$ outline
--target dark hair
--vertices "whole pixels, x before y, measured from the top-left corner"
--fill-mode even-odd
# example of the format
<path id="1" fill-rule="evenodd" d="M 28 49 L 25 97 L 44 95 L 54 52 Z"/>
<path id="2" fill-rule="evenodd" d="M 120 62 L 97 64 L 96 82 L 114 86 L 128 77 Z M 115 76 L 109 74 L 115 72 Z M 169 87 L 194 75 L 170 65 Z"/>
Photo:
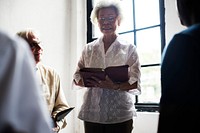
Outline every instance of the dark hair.
<path id="1" fill-rule="evenodd" d="M 199 0 L 177 0 L 177 7 L 180 19 L 181 20 L 183 25 L 188 26 L 189 26 L 195 23 L 200 23 L 200 7 Z"/>

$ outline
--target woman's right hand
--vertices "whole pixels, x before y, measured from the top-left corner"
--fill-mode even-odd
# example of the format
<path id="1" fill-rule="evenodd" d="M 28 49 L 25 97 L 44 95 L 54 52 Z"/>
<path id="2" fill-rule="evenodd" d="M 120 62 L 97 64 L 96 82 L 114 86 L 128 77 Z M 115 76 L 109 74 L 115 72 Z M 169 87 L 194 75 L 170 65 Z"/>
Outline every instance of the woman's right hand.
<path id="1" fill-rule="evenodd" d="M 84 87 L 84 84 L 83 79 L 80 79 L 78 83 L 74 80 L 75 85 L 77 85 L 83 87 Z"/>
<path id="2" fill-rule="evenodd" d="M 116 90 L 118 88 L 118 84 L 114 83 L 107 75 L 105 79 L 106 80 L 99 80 L 99 79 L 95 77 L 91 77 L 91 80 L 86 81 L 91 83 L 89 84 L 91 84 L 97 87 L 103 88 L 112 89 Z"/>

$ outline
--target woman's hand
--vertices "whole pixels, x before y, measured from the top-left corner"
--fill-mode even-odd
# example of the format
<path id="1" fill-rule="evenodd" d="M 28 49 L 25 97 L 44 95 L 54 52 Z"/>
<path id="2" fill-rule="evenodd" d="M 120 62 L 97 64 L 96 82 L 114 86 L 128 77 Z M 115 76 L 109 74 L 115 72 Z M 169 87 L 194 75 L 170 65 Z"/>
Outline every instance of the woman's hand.
<path id="1" fill-rule="evenodd" d="M 88 79 L 87 82 L 91 85 L 95 86 L 96 87 L 104 88 L 117 90 L 119 87 L 118 88 L 119 84 L 114 83 L 107 75 L 105 79 L 106 80 L 99 80 L 99 79 L 95 77 L 91 77 L 91 79 Z"/>
<path id="2" fill-rule="evenodd" d="M 84 85 L 83 79 L 80 79 L 78 83 L 77 84 L 75 80 L 72 81 L 77 85 L 83 87 Z"/>
<path id="3" fill-rule="evenodd" d="M 98 87 L 103 88 L 116 90 L 127 91 L 134 89 L 137 89 L 137 81 L 131 85 L 130 86 L 129 82 L 118 83 L 114 83 L 107 75 L 105 79 L 106 80 L 99 80 L 99 79 L 95 77 L 91 77 L 91 79 L 87 81 L 91 83 L 89 84 L 96 86 L 94 87 Z"/>

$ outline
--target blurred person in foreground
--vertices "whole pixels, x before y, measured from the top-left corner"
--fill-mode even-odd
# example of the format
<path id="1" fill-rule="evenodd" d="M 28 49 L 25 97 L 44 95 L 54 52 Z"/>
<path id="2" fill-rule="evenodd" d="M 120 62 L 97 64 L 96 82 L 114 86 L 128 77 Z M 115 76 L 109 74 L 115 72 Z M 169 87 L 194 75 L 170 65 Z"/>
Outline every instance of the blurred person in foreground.
<path id="1" fill-rule="evenodd" d="M 199 64 L 200 56 L 200 5 L 199 0 L 176 0 L 177 8 L 179 17 L 181 24 L 188 28 L 175 35 L 174 36 L 167 47 L 164 50 L 161 68 L 161 75 L 162 93 L 160 101 L 160 113 L 158 127 L 158 133 L 189 133 L 200 132 L 199 123 L 200 125 L 200 62 Z"/>
<path id="2" fill-rule="evenodd" d="M 34 69 L 33 70 L 34 64 L 34 60 L 32 55 L 27 46 L 26 42 L 20 38 L 16 38 L 12 37 L 7 33 L 0 31 L 0 133 L 51 133 L 52 129 L 51 120 L 49 116 L 46 112 L 48 107 L 45 105 L 40 92 L 40 87 L 37 80 Z"/>
<path id="3" fill-rule="evenodd" d="M 91 77 L 90 83 L 97 87 L 86 87 L 87 89 L 84 99 L 83 104 L 79 113 L 78 118 L 84 121 L 85 133 L 131 133 L 133 128 L 133 118 L 136 114 L 134 104 L 134 94 L 136 95 L 140 94 L 140 65 L 138 56 L 135 45 L 128 42 L 119 36 L 116 31 L 118 27 L 121 23 L 122 15 L 120 3 L 116 1 L 99 1 L 98 2 L 91 13 L 91 20 L 94 24 L 98 24 L 100 30 L 103 35 L 94 41 L 87 44 L 84 49 L 81 57 L 78 63 L 76 71 L 74 75 L 74 83 L 78 86 L 85 87 L 79 69 L 86 67 L 101 68 L 105 68 L 111 66 L 129 65 L 129 77 L 128 81 L 120 83 L 115 83 L 107 76 L 105 80 L 101 80 L 95 77 Z"/>
<path id="4" fill-rule="evenodd" d="M 48 106 L 48 109 L 50 114 L 54 121 L 55 125 L 56 126 L 52 129 L 56 132 L 59 132 L 62 128 L 66 127 L 66 120 L 65 118 L 59 121 L 55 121 L 55 117 L 58 112 L 59 114 L 59 112 L 69 108 L 69 106 L 66 100 L 61 84 L 60 78 L 56 71 L 48 66 L 44 65 L 41 61 L 41 57 L 43 52 L 43 49 L 41 45 L 41 42 L 38 35 L 35 30 L 31 29 L 26 29 L 28 30 L 24 30 L 17 33 L 17 35 L 21 37 L 25 40 L 27 41 L 34 57 L 35 61 L 35 67 L 37 74 L 39 78 L 40 83 L 42 90 L 43 95 Z"/>

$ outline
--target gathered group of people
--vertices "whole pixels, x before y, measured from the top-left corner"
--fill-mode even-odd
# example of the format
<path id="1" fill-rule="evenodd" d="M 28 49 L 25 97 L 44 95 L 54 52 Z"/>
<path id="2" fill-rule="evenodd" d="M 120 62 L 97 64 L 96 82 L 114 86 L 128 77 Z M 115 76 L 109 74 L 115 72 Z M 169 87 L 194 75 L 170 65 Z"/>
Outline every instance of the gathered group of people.
<path id="1" fill-rule="evenodd" d="M 102 34 L 99 38 L 85 45 L 73 76 L 73 84 L 81 87 L 87 89 L 84 96 L 83 103 L 78 114 L 78 118 L 84 122 L 84 127 L 85 133 L 132 133 L 133 129 L 133 118 L 136 114 L 134 103 L 134 95 L 141 95 L 141 71 L 138 53 L 135 45 L 128 42 L 117 33 L 117 29 L 121 24 L 123 16 L 119 1 L 100 1 L 94 6 L 90 17 L 93 24 L 98 26 Z M 66 127 L 67 123 L 65 117 L 57 122 L 55 118 L 58 113 L 70 108 L 67 102 L 62 85 L 59 74 L 52 68 L 43 64 L 41 60 L 43 49 L 41 41 L 36 31 L 29 29 L 16 32 L 16 39 L 3 32 L 0 32 L 0 109 L 0 133 L 44 133 L 57 132 Z M 198 37 L 200 33 L 200 15 L 197 0 L 176 0 L 180 19 L 182 24 L 189 28 L 184 31 L 175 35 L 169 44 L 165 49 L 161 66 L 161 77 L 162 91 L 160 105 L 160 115 L 158 125 L 158 133 L 174 133 L 179 131 L 186 132 L 190 131 L 194 129 L 198 130 L 198 112 L 200 108 L 199 103 L 199 78 L 200 76 L 198 64 L 200 42 Z M 94 75 L 86 80 L 93 87 L 85 87 L 82 75 L 80 71 L 83 68 L 106 68 L 110 66 L 121 66 L 128 65 L 128 80 L 123 82 L 115 82 L 107 75 L 103 81 Z M 192 117 L 188 118 L 188 110 L 191 105 L 194 110 L 189 111 Z M 193 122 L 192 126 L 187 126 L 187 121 Z"/>

